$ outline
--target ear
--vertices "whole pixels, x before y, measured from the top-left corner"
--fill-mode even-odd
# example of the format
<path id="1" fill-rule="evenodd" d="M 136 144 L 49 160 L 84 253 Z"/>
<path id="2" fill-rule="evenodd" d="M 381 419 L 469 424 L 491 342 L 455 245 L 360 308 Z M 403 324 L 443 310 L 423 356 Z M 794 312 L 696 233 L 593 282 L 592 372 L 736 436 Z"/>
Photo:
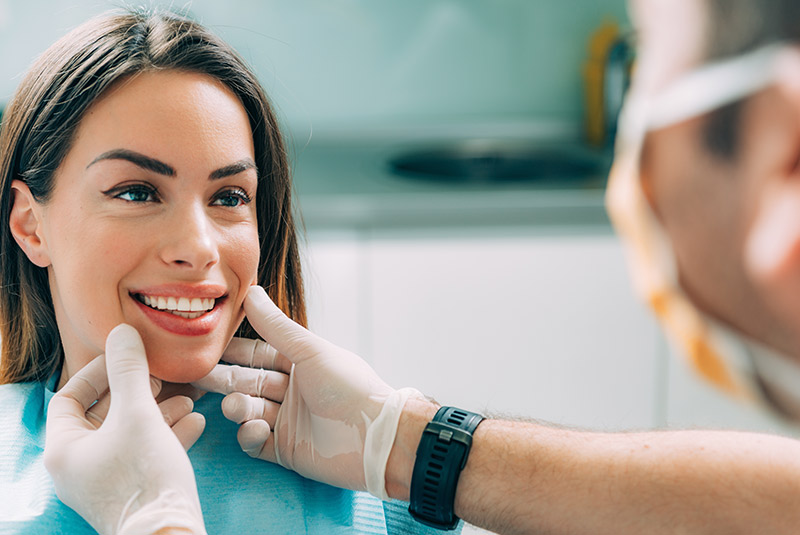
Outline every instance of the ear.
<path id="1" fill-rule="evenodd" d="M 800 67 L 800 47 L 794 46 L 782 52 L 776 63 L 775 86 L 782 95 L 786 99 L 796 106 L 800 100 L 800 72 L 797 71 Z"/>
<path id="2" fill-rule="evenodd" d="M 798 321 L 800 317 L 800 237 L 800 174 L 796 173 L 790 180 L 773 180 L 768 189 L 762 194 L 755 217 L 746 236 L 745 249 L 745 268 L 752 282 L 775 319 L 780 320 L 776 328 L 780 331 L 788 329 L 789 336 L 796 336 Z M 788 342 L 800 348 L 800 339 Z"/>
<path id="3" fill-rule="evenodd" d="M 752 274 L 761 280 L 781 278 L 792 272 L 800 274 L 800 206 L 800 48 L 794 47 L 783 52 L 776 65 L 775 87 L 780 98 L 786 102 L 791 113 L 794 133 L 787 131 L 783 138 L 789 142 L 785 164 L 777 166 L 779 170 L 774 176 L 762 177 L 765 185 L 758 193 L 760 197 L 757 202 L 756 209 L 747 237 L 745 253 L 747 266 Z M 800 295 L 785 288 L 786 292 L 794 296 Z"/>
<path id="4" fill-rule="evenodd" d="M 800 172 L 791 180 L 773 180 L 761 195 L 756 214 L 746 238 L 746 264 L 752 274 L 758 279 L 782 279 L 793 275 L 800 279 Z M 800 293 L 789 292 L 795 299 Z M 800 290 L 800 280 L 798 280 L 798 290 Z"/>
<path id="5" fill-rule="evenodd" d="M 19 180 L 14 180 L 11 185 L 12 205 L 9 223 L 11 233 L 17 243 L 32 263 L 40 267 L 48 267 L 51 263 L 45 240 L 43 239 L 41 206 L 34 198 L 27 185 Z"/>

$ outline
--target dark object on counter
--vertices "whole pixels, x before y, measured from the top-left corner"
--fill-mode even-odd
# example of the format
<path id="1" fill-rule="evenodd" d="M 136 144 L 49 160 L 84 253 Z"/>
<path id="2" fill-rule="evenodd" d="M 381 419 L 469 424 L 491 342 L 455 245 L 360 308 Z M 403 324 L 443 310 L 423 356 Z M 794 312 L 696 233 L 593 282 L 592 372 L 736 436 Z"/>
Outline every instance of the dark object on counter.
<path id="1" fill-rule="evenodd" d="M 407 177 L 441 182 L 464 183 L 483 183 L 579 180 L 606 176 L 609 169 L 609 158 L 605 154 L 588 149 L 551 147 L 490 142 L 467 142 L 462 144 L 416 150 L 404 153 L 389 161 L 390 170 L 395 174 Z"/>

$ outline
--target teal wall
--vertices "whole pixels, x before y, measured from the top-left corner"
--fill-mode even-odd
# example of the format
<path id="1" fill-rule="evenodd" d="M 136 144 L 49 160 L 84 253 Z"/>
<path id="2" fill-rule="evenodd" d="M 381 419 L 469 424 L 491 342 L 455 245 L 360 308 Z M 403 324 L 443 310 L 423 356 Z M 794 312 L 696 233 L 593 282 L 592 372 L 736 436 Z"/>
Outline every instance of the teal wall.
<path id="1" fill-rule="evenodd" d="M 352 127 L 413 121 L 461 118 L 537 118 L 578 123 L 582 115 L 581 65 L 586 55 L 587 36 L 606 16 L 626 21 L 625 0 L 246 0 L 222 1 L 196 0 L 188 4 L 193 15 L 227 39 L 253 65 L 286 123 L 303 128 Z M 30 61 L 58 37 L 91 15 L 118 4 L 97 0 L 0 0 L 0 102 L 7 101 Z M 173 0 L 161 4 L 184 5 Z"/>

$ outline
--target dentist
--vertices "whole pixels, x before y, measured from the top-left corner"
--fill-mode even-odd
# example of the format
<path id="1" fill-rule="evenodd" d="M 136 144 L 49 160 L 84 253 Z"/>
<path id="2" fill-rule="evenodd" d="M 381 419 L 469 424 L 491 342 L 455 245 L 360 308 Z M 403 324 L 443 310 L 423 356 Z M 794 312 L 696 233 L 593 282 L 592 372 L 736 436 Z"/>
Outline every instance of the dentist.
<path id="1" fill-rule="evenodd" d="M 609 183 L 607 208 L 628 249 L 636 288 L 698 371 L 725 392 L 800 422 L 800 7 L 795 0 L 634 0 L 630 8 L 640 36 L 637 73 L 621 119 L 616 158 Z M 413 514 L 424 523 L 449 529 L 459 518 L 498 533 L 796 533 L 800 518 L 800 441 L 763 434 L 701 430 L 635 433 L 587 433 L 529 423 L 488 419 L 457 409 L 440 408 L 412 389 L 392 390 L 357 356 L 328 343 L 289 320 L 259 288 L 253 287 L 243 304 L 249 321 L 265 340 L 246 349 L 233 344 L 222 360 L 259 369 L 293 367 L 282 404 L 236 391 L 223 400 L 224 415 L 240 424 L 238 439 L 247 454 L 280 464 L 307 477 L 389 498 L 410 501 Z M 98 448 L 82 478 L 68 478 L 68 463 L 48 463 L 61 497 L 84 515 L 94 515 L 115 498 L 150 496 L 141 506 L 174 510 L 175 530 L 200 530 L 190 477 L 165 478 L 163 470 L 184 470 L 185 454 L 173 439 L 139 441 L 135 449 Z M 110 441 L 96 431 L 74 432 L 53 414 L 69 414 L 78 422 L 88 405 L 58 401 L 61 411 L 49 411 L 47 446 L 55 459 L 78 451 L 87 436 Z M 140 478 L 120 480 L 112 493 L 98 483 L 101 473 L 112 473 L 145 454 L 162 460 Z M 161 418 L 149 399 L 139 401 L 150 407 L 117 428 L 125 436 L 134 432 L 138 420 Z M 54 399 L 76 399 L 73 381 L 95 380 L 80 371 Z M 144 355 L 134 352 L 140 384 L 145 380 Z M 214 374 L 198 386 L 220 390 Z M 176 501 L 161 497 L 176 486 Z M 265 421 L 276 416 L 273 430 Z"/>

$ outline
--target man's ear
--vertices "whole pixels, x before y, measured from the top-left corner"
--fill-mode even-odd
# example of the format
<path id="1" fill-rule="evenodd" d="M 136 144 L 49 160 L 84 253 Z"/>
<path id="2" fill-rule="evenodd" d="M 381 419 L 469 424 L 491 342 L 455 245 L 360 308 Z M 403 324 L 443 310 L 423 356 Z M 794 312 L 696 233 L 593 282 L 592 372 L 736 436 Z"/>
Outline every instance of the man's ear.
<path id="1" fill-rule="evenodd" d="M 774 83 L 778 96 L 787 105 L 779 109 L 790 110 L 780 137 L 785 147 L 778 153 L 782 155 L 781 161 L 771 167 L 772 174 L 759 177 L 762 185 L 750 194 L 758 196 L 754 200 L 754 211 L 749 219 L 744 248 L 744 265 L 747 273 L 776 318 L 795 318 L 790 328 L 796 335 L 796 319 L 800 317 L 800 226 L 800 49 L 791 49 L 786 51 L 776 64 L 777 71 Z"/>
<path id="2" fill-rule="evenodd" d="M 19 180 L 15 180 L 11 183 L 12 203 L 9 224 L 11 233 L 17 243 L 32 263 L 40 267 L 47 267 L 51 263 L 46 243 L 43 237 L 41 206 L 37 203 L 27 185 Z"/>
<path id="3" fill-rule="evenodd" d="M 800 62 L 800 47 L 794 46 L 782 52 L 776 64 L 775 86 L 782 95 L 785 98 L 793 104 L 797 111 L 797 105 L 800 101 Z"/>
<path id="4" fill-rule="evenodd" d="M 756 211 L 747 238 L 745 255 L 748 268 L 759 279 L 780 278 L 791 273 L 800 274 L 800 48 L 792 48 L 783 53 L 776 66 L 775 88 L 791 109 L 794 121 L 794 135 L 785 137 L 793 140 L 794 145 L 787 153 L 786 164 L 779 167 L 782 171 L 776 175 L 762 178 L 765 182 L 756 205 Z M 784 289 L 795 297 L 800 294 Z M 800 280 L 797 289 L 800 290 Z"/>
<path id="5" fill-rule="evenodd" d="M 769 178 L 769 184 L 759 193 L 761 197 L 756 204 L 757 209 L 746 236 L 744 255 L 745 269 L 767 305 L 777 318 L 791 318 L 800 318 L 800 239 L 800 169 L 795 168 L 792 175 L 779 178 Z M 791 327 L 796 334 L 796 328 Z"/>
<path id="6" fill-rule="evenodd" d="M 800 290 L 800 170 L 796 170 L 793 178 L 789 180 L 772 180 L 762 193 L 755 217 L 747 234 L 745 255 L 747 268 L 757 279 L 774 279 L 792 276 L 798 279 L 798 290 Z M 795 300 L 800 293 L 788 291 Z"/>
<path id="7" fill-rule="evenodd" d="M 757 212 L 748 230 L 745 245 L 745 268 L 755 288 L 774 317 L 780 320 L 780 325 L 775 326 L 776 330 L 791 338 L 798 335 L 797 327 L 800 316 L 800 235 L 800 173 L 796 173 L 790 180 L 771 180 L 768 190 L 763 192 L 757 206 Z M 798 353 L 790 347 L 800 347 L 800 339 L 782 341 L 788 346 L 779 348 L 787 352 Z"/>

